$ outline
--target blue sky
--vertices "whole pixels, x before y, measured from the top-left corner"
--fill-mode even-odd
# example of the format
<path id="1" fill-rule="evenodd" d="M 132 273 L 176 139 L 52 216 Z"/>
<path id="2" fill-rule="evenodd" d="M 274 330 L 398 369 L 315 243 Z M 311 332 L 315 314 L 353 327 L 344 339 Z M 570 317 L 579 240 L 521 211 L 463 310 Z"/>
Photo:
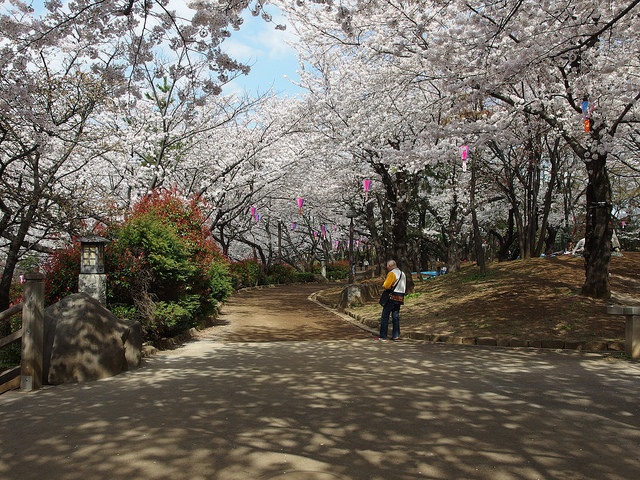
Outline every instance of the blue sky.
<path id="1" fill-rule="evenodd" d="M 245 15 L 245 21 L 239 31 L 232 31 L 231 37 L 224 41 L 222 45 L 223 50 L 232 57 L 251 66 L 251 72 L 246 76 L 242 76 L 231 83 L 224 89 L 225 93 L 231 93 L 235 90 L 245 90 L 251 95 L 265 92 L 272 87 L 277 94 L 294 95 L 301 90 L 290 82 L 297 82 L 299 78 L 297 72 L 299 68 L 295 52 L 288 43 L 296 40 L 290 29 L 284 31 L 274 29 L 278 23 L 286 23 L 285 19 L 276 16 L 271 5 L 269 11 L 274 17 L 273 22 L 267 23 L 259 17 L 253 17 L 248 11 Z"/>
<path id="2" fill-rule="evenodd" d="M 249 95 L 254 96 L 260 93 L 264 93 L 272 87 L 277 94 L 294 95 L 302 91 L 290 82 L 297 82 L 299 78 L 297 74 L 298 66 L 297 58 L 293 49 L 289 46 L 288 42 L 295 41 L 295 37 L 290 28 L 284 31 L 275 29 L 276 24 L 286 24 L 286 20 L 282 16 L 279 10 L 273 5 L 268 5 L 267 10 L 273 17 L 273 22 L 266 22 L 260 16 L 255 17 L 247 10 L 244 15 L 245 21 L 239 31 L 231 30 L 231 37 L 225 40 L 221 48 L 233 58 L 251 66 L 251 71 L 249 75 L 240 77 L 229 84 L 224 89 L 224 93 L 230 94 L 236 91 L 242 92 L 246 90 Z M 182 0 L 172 0 L 171 7 L 179 11 L 190 10 L 186 2 Z M 33 0 L 33 5 L 37 13 L 43 10 L 43 0 Z M 183 12 L 183 16 L 187 18 L 187 14 Z"/>

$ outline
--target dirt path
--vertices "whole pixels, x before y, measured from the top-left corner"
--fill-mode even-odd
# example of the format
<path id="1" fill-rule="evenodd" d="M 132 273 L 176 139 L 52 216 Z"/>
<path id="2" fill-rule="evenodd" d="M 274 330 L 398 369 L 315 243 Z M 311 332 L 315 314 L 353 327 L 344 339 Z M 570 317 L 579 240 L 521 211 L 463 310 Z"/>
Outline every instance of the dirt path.
<path id="1" fill-rule="evenodd" d="M 357 327 L 309 299 L 310 295 L 326 287 L 316 284 L 297 284 L 295 285 L 282 285 L 269 288 L 244 290 L 235 294 L 225 303 L 220 316 L 214 326 L 201 332 L 203 337 L 225 341 L 236 342 L 308 341 L 321 340 L 371 338 L 372 334 Z"/>

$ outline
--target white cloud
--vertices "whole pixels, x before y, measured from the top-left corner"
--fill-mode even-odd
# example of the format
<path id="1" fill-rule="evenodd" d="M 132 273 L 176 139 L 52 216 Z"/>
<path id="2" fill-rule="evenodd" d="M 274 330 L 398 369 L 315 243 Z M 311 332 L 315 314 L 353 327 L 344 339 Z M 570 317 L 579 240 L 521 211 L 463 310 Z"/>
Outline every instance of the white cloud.
<path id="1" fill-rule="evenodd" d="M 247 13 L 244 22 L 239 31 L 231 31 L 231 37 L 223 43 L 223 49 L 232 56 L 241 60 L 254 59 L 259 60 L 263 59 L 274 60 L 295 57 L 295 52 L 290 44 L 295 41 L 295 35 L 289 30 L 276 30 L 276 25 L 285 21 L 281 18 L 275 19 L 271 22 L 267 22 L 259 17 L 254 17 Z"/>
<path id="2" fill-rule="evenodd" d="M 222 50 L 233 58 L 242 62 L 247 62 L 251 63 L 263 56 L 263 51 L 254 47 L 247 42 L 241 39 L 235 39 L 233 35 L 222 43 Z"/>
<path id="3" fill-rule="evenodd" d="M 279 59 L 281 58 L 295 56 L 295 52 L 291 45 L 291 43 L 295 41 L 295 35 L 288 30 L 284 31 L 280 30 L 276 30 L 274 24 L 266 24 L 266 28 L 264 28 L 260 31 L 258 36 L 260 43 L 264 46 L 267 53 L 267 58 L 272 59 Z"/>

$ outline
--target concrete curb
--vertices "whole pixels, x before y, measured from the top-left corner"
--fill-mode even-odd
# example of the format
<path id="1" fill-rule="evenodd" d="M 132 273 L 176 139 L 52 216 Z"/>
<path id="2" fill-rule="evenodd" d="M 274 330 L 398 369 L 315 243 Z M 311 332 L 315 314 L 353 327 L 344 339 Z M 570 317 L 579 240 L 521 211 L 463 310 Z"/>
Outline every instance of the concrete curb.
<path id="1" fill-rule="evenodd" d="M 402 338 L 413 340 L 447 344 L 472 345 L 517 348 L 529 348 L 563 350 L 581 351 L 588 352 L 625 353 L 625 341 L 610 340 L 568 341 L 557 339 L 508 339 L 483 336 L 473 337 L 463 337 L 452 335 L 417 332 L 407 332 Z M 308 298 L 354 325 L 376 335 L 379 322 L 369 320 L 348 309 L 342 312 L 328 306 L 317 300 L 317 292 Z"/>
<path id="2" fill-rule="evenodd" d="M 315 292 L 308 297 L 308 300 L 313 302 L 327 310 L 351 324 L 374 335 L 378 334 L 377 328 L 373 328 L 368 325 L 355 315 L 348 311 L 342 312 L 334 308 L 330 307 L 316 299 L 320 292 Z"/>

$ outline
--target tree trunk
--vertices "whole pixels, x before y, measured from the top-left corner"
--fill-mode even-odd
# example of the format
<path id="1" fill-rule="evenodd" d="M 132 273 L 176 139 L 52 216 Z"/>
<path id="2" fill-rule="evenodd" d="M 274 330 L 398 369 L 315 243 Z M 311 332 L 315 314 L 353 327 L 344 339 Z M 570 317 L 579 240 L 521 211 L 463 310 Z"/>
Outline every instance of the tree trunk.
<path id="1" fill-rule="evenodd" d="M 11 285 L 17 264 L 20 258 L 20 251 L 25 238 L 33 222 L 38 204 L 38 200 L 33 200 L 25 214 L 21 220 L 20 225 L 15 235 L 10 244 L 5 261 L 5 265 L 0 280 L 0 311 L 6 310 L 9 306 L 11 301 L 10 294 Z"/>
<path id="2" fill-rule="evenodd" d="M 517 203 L 512 203 L 512 209 L 514 213 L 514 218 L 517 231 L 518 247 L 518 254 L 516 257 L 523 259 L 529 258 L 529 250 L 528 252 L 525 236 L 525 228 L 523 219 Z M 513 256 L 512 254 L 512 259 L 514 259 Z"/>
<path id="3" fill-rule="evenodd" d="M 486 272 L 486 265 L 484 253 L 482 246 L 482 240 L 478 221 L 476 212 L 475 201 L 476 173 L 476 167 L 474 167 L 474 162 L 472 162 L 471 169 L 470 198 L 470 206 L 472 217 L 472 222 L 474 238 L 474 248 L 476 257 L 476 261 L 482 275 Z"/>
<path id="4" fill-rule="evenodd" d="M 606 155 L 596 155 L 590 162 L 586 162 L 588 177 L 588 183 L 586 191 L 586 197 L 587 207 L 584 256 L 586 276 L 585 282 L 582 288 L 582 293 L 589 297 L 605 299 L 610 297 L 609 267 L 611 255 L 611 238 L 612 234 L 611 215 L 611 188 L 606 168 Z"/>
<path id="5" fill-rule="evenodd" d="M 545 239 L 547 248 L 554 242 L 552 237 L 549 242 L 549 236 L 554 237 L 555 229 L 549 229 L 549 216 L 551 211 L 553 200 L 554 187 L 556 183 L 558 172 L 558 159 L 557 154 L 559 142 L 559 139 L 556 139 L 553 149 L 549 148 L 549 157 L 551 165 L 550 175 L 544 200 L 542 219 L 539 238 L 534 253 L 534 257 L 538 257 L 543 253 L 543 248 L 545 248 Z"/>
<path id="6" fill-rule="evenodd" d="M 399 266 L 406 275 L 407 284 L 406 287 L 406 292 L 411 293 L 414 287 L 410 267 L 410 261 L 408 253 L 408 244 L 407 225 L 409 213 L 407 202 L 398 200 L 393 209 L 394 216 L 392 229 L 393 243 L 393 252 Z M 398 187 L 399 193 L 398 197 L 403 198 L 408 198 L 404 189 L 404 179 L 398 179 Z"/>
<path id="7" fill-rule="evenodd" d="M 372 248 L 370 261 L 371 263 L 371 267 L 375 267 L 376 273 L 379 273 L 379 265 L 383 250 L 383 243 L 377 227 L 374 208 L 375 205 L 373 201 L 370 201 L 365 204 L 365 218 L 367 227 L 369 231 L 369 244 Z"/>
<path id="8" fill-rule="evenodd" d="M 379 206 L 382 223 L 380 241 L 381 249 L 379 250 L 380 258 L 380 264 L 384 267 L 388 258 L 394 254 L 391 250 L 393 234 L 392 231 L 392 219 L 393 215 L 390 206 L 390 201 L 387 197 L 379 199 Z M 386 273 L 386 267 L 381 270 Z"/>
<path id="9" fill-rule="evenodd" d="M 416 179 L 410 174 L 401 170 L 392 175 L 387 164 L 371 162 L 372 167 L 380 176 L 385 192 L 385 201 L 380 203 L 381 212 L 385 212 L 387 207 L 392 213 L 391 238 L 391 250 L 385 258 L 385 262 L 392 258 L 397 262 L 399 267 L 407 274 L 407 293 L 412 292 L 414 287 L 409 266 L 407 221 L 409 216 L 409 199 L 414 198 L 413 186 Z M 385 219 L 385 213 L 383 213 L 383 220 Z M 385 222 L 383 221 L 383 229 Z"/>
<path id="10" fill-rule="evenodd" d="M 214 235 L 213 225 L 210 229 L 210 232 L 213 238 L 221 247 L 222 253 L 225 257 L 229 256 L 230 243 L 230 239 L 227 239 L 224 230 L 224 225 L 217 225 L 218 235 Z"/>
<path id="11" fill-rule="evenodd" d="M 449 274 L 460 270 L 460 248 L 457 240 L 459 232 L 459 222 L 458 218 L 459 210 L 459 205 L 457 193 L 454 192 L 453 197 L 453 201 L 449 210 L 449 221 L 447 225 L 446 234 L 447 256 L 446 261 Z"/>

